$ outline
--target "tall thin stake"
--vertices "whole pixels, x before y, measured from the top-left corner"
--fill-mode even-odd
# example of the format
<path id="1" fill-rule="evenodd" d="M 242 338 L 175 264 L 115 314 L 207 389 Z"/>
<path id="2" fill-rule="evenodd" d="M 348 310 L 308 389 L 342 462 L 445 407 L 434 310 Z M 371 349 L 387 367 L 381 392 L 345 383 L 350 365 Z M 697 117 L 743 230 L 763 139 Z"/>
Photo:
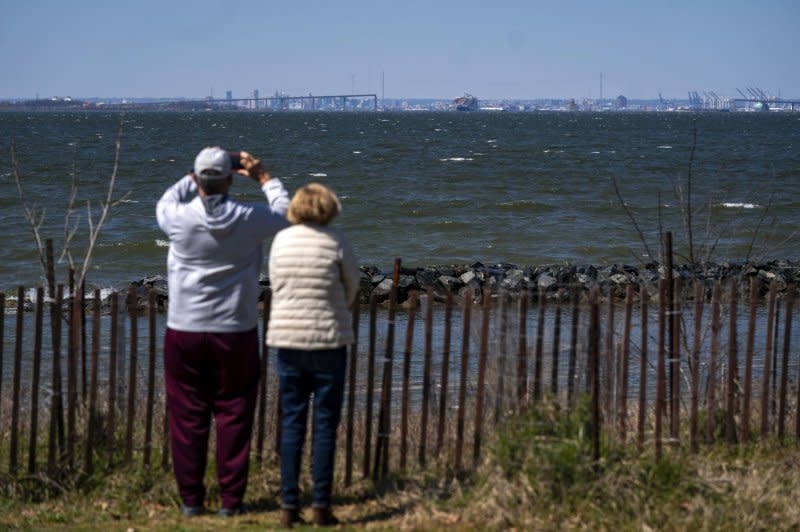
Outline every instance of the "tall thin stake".
<path id="1" fill-rule="evenodd" d="M 54 472 L 56 464 L 64 456 L 65 448 L 62 388 L 61 361 L 61 331 L 62 309 L 64 290 L 63 284 L 58 284 L 54 301 L 51 305 L 52 362 L 51 383 L 53 393 L 50 412 L 50 429 L 48 451 L 48 471 Z"/>
<path id="2" fill-rule="evenodd" d="M 633 294 L 633 284 L 628 284 L 626 291 L 624 323 L 623 333 L 622 354 L 622 358 L 620 366 L 620 391 L 618 403 L 619 407 L 619 415 L 620 442 L 625 443 L 627 436 L 627 429 L 628 413 L 627 409 L 628 403 L 629 358 L 630 356 L 630 342 L 632 322 Z"/>
<path id="3" fill-rule="evenodd" d="M 745 365 L 743 409 L 742 416 L 742 442 L 746 444 L 749 440 L 750 436 L 751 403 L 752 385 L 752 371 L 754 350 L 757 308 L 759 283 L 756 277 L 751 277 L 749 290 L 750 302 L 750 310 L 749 315 Z"/>
<path id="4" fill-rule="evenodd" d="M 403 472 L 406 467 L 408 447 L 408 425 L 410 394 L 410 383 L 411 361 L 416 310 L 416 307 L 418 299 L 416 291 L 412 291 L 408 300 L 408 318 L 405 338 L 401 400 L 401 430 L 400 453 L 400 468 Z"/>
<path id="5" fill-rule="evenodd" d="M 612 423 L 613 415 L 614 377 L 615 345 L 614 341 L 615 327 L 615 313 L 613 293 L 610 288 L 608 295 L 608 306 L 607 321 L 605 335 L 605 345 L 603 370 L 604 378 L 604 385 L 601 392 L 601 397 L 603 404 L 602 414 L 605 422 L 609 425 L 609 430 L 613 427 Z M 613 431 L 609 431 L 609 435 L 613 434 Z"/>
<path id="6" fill-rule="evenodd" d="M 488 354 L 488 341 L 490 320 L 491 304 L 491 289 L 486 289 L 483 293 L 483 303 L 479 350 L 478 373 L 478 380 L 477 384 L 475 413 L 473 447 L 473 466 L 477 467 L 480 454 L 484 405 L 485 381 L 486 369 Z"/>
<path id="7" fill-rule="evenodd" d="M 764 368 L 762 375 L 761 419 L 761 436 L 763 440 L 769 435 L 770 429 L 770 387 L 771 375 L 773 370 L 772 365 L 773 344 L 775 324 L 775 316 L 777 305 L 777 283 L 773 281 L 770 285 L 768 304 L 768 315 L 765 336 Z"/>
<path id="8" fill-rule="evenodd" d="M 115 291 L 110 296 L 110 315 L 111 321 L 109 339 L 109 374 L 108 397 L 108 422 L 106 438 L 107 443 L 108 468 L 113 468 L 116 437 L 117 397 L 117 356 L 119 325 L 118 321 L 119 317 L 119 293 Z"/>
<path id="9" fill-rule="evenodd" d="M 665 371 L 665 350 L 666 320 L 666 286 L 669 282 L 662 277 L 659 281 L 658 333 L 658 345 L 657 364 L 656 387 L 655 418 L 655 448 L 656 458 L 660 460 L 663 454 L 662 421 L 664 415 L 666 394 Z"/>
<path id="10" fill-rule="evenodd" d="M 550 392 L 555 398 L 558 393 L 558 378 L 559 368 L 560 348 L 562 312 L 561 307 L 561 303 L 562 291 L 559 289 L 556 296 L 556 305 L 554 319 L 554 330 L 552 348 L 551 377 Z"/>
<path id="11" fill-rule="evenodd" d="M 438 416 L 437 437 L 435 451 L 435 457 L 439 457 L 444 444 L 444 440 L 447 408 L 447 403 L 449 383 L 449 375 L 451 340 L 452 316 L 452 304 L 453 306 L 452 294 L 447 292 L 445 302 L 445 318 L 443 336 L 442 362 L 440 384 L 440 396 Z"/>
<path id="12" fill-rule="evenodd" d="M 136 288 L 132 284 L 129 289 L 128 300 L 128 306 L 130 322 L 130 332 L 129 375 L 129 381 L 126 411 L 127 417 L 124 459 L 125 464 L 130 464 L 132 460 L 133 448 L 133 438 L 136 403 L 136 381 L 138 349 L 137 302 Z"/>
<path id="13" fill-rule="evenodd" d="M 352 304 L 352 321 L 354 340 L 350 347 L 348 365 L 348 401 L 347 406 L 345 456 L 345 486 L 349 487 L 352 482 L 353 458 L 354 434 L 355 408 L 355 396 L 357 373 L 360 306 L 358 299 Z"/>
<path id="14" fill-rule="evenodd" d="M 17 315 L 16 324 L 15 350 L 13 368 L 12 401 L 11 434 L 10 439 L 9 462 L 9 470 L 12 475 L 16 474 L 18 465 L 19 419 L 20 407 L 21 367 L 23 339 L 24 295 L 24 287 L 20 285 L 17 291 L 17 306 L 16 311 Z"/>
<path id="15" fill-rule="evenodd" d="M 365 431 L 363 465 L 363 478 L 369 477 L 371 452 L 372 425 L 374 394 L 375 362 L 376 346 L 376 324 L 377 302 L 377 294 L 373 291 L 370 296 L 369 305 L 369 321 L 367 382 L 366 391 L 364 425 Z"/>
<path id="16" fill-rule="evenodd" d="M 145 435 L 143 461 L 145 468 L 149 470 L 152 447 L 152 430 L 154 410 L 155 378 L 156 352 L 156 291 L 152 288 L 148 294 L 149 357 L 148 362 L 147 400 L 146 404 L 145 425 Z"/>
<path id="17" fill-rule="evenodd" d="M 591 406 L 591 431 L 594 467 L 596 472 L 599 473 L 600 461 L 601 421 L 600 404 L 600 373 L 599 369 L 600 355 L 600 345 L 599 291 L 594 287 L 590 293 L 590 318 L 588 344 L 588 362 L 591 378 L 590 382 Z"/>
<path id="18" fill-rule="evenodd" d="M 720 317 L 721 311 L 720 303 L 721 287 L 718 281 L 714 285 L 712 293 L 711 308 L 711 337 L 707 392 L 707 414 L 706 437 L 709 442 L 713 442 L 715 438 L 717 403 L 716 393 L 717 383 L 717 365 L 719 346 L 719 337 L 721 326 L 721 321 Z"/>
<path id="19" fill-rule="evenodd" d="M 785 303 L 786 307 L 785 316 L 782 370 L 780 388 L 780 402 L 778 420 L 778 439 L 783 442 L 785 434 L 785 424 L 788 411 L 787 397 L 788 393 L 788 382 L 790 347 L 792 315 L 794 300 L 795 285 L 791 284 L 787 286 L 785 294 Z"/>
<path id="20" fill-rule="evenodd" d="M 638 421 L 637 432 L 637 445 L 640 451 L 643 449 L 645 436 L 645 429 L 647 413 L 647 377 L 648 355 L 648 325 L 649 295 L 646 287 L 642 284 L 639 291 L 640 295 L 640 316 L 641 322 L 640 331 L 641 335 L 640 346 L 640 360 L 639 393 Z"/>
<path id="21" fill-rule="evenodd" d="M 734 278 L 730 285 L 729 320 L 728 361 L 727 384 L 726 419 L 726 440 L 729 445 L 736 444 L 736 433 L 735 417 L 737 408 L 738 385 L 739 381 L 737 364 L 738 348 L 737 325 L 738 283 Z"/>
<path id="22" fill-rule="evenodd" d="M 506 291 L 500 291 L 500 324 L 499 355 L 497 361 L 497 389 L 494 408 L 494 425 L 497 425 L 501 416 L 504 407 L 506 391 L 505 390 L 505 380 L 506 364 L 508 356 L 508 345 L 507 345 L 509 325 L 508 316 L 508 304 L 509 296 Z"/>
<path id="23" fill-rule="evenodd" d="M 258 404 L 257 432 L 256 439 L 256 462 L 260 465 L 263 461 L 264 448 L 266 431 L 267 403 L 268 381 L 269 349 L 266 342 L 271 305 L 271 290 L 267 289 L 263 294 L 262 326 L 259 349 L 261 353 Z"/>
<path id="24" fill-rule="evenodd" d="M 699 450 L 698 436 L 699 396 L 700 360 L 702 321 L 705 295 L 703 286 L 701 281 L 696 280 L 694 287 L 694 317 L 693 340 L 691 363 L 691 384 L 690 429 L 690 450 L 695 455 Z"/>
<path id="25" fill-rule="evenodd" d="M 456 430 L 455 465 L 455 470 L 459 471 L 463 469 L 463 449 L 464 431 L 466 412 L 466 394 L 467 378 L 469 359 L 469 346 L 472 302 L 473 296 L 471 289 L 467 289 L 464 295 L 463 320 L 461 361 L 459 386 L 458 407 Z"/>
<path id="26" fill-rule="evenodd" d="M 29 448 L 28 457 L 28 473 L 33 475 L 36 471 L 36 458 L 38 430 L 39 404 L 39 386 L 41 366 L 42 333 L 43 323 L 44 299 L 44 290 L 41 286 L 36 289 L 35 323 L 33 357 L 33 369 L 31 389 L 31 407 L 30 430 Z"/>
<path id="27" fill-rule="evenodd" d="M 421 467 L 425 467 L 426 459 L 427 431 L 429 412 L 430 391 L 432 372 L 432 353 L 433 301 L 434 295 L 432 286 L 427 289 L 427 296 L 425 302 L 425 311 L 426 309 L 424 336 L 424 352 L 422 394 L 419 449 L 418 454 L 418 461 Z"/>
<path id="28" fill-rule="evenodd" d="M 69 339 L 70 344 L 68 358 L 67 429 L 67 464 L 70 469 L 74 466 L 74 454 L 77 437 L 76 428 L 76 417 L 78 405 L 78 355 L 80 351 L 81 337 L 80 333 L 82 308 L 83 304 L 82 294 L 77 292 L 71 292 Z"/>
<path id="29" fill-rule="evenodd" d="M 100 289 L 95 289 L 92 310 L 92 343 L 90 355 L 89 384 L 89 396 L 86 441 L 84 449 L 84 470 L 87 475 L 91 475 L 94 471 L 93 466 L 94 442 L 97 426 L 98 363 L 99 355 L 100 331 L 100 315 L 101 308 L 100 293 Z"/>
<path id="30" fill-rule="evenodd" d="M 527 375 L 528 371 L 527 352 L 527 311 L 528 293 L 527 289 L 522 289 L 519 298 L 519 329 L 517 359 L 517 406 L 521 411 L 527 402 L 526 397 L 528 385 L 528 380 Z"/>
<path id="31" fill-rule="evenodd" d="M 577 385 L 576 381 L 577 375 L 576 371 L 577 359 L 577 342 L 579 323 L 579 285 L 573 285 L 571 296 L 572 307 L 571 322 L 571 331 L 570 346 L 568 362 L 567 385 L 568 406 L 570 410 L 575 406 L 576 392 Z"/>
<path id="32" fill-rule="evenodd" d="M 391 393 L 393 362 L 395 323 L 396 309 L 398 302 L 399 290 L 398 286 L 401 261 L 397 257 L 394 264 L 393 283 L 390 295 L 385 353 L 379 415 L 379 424 L 376 442 L 376 450 L 373 474 L 373 480 L 386 477 L 388 473 L 389 455 L 389 442 L 391 431 Z"/>
<path id="33" fill-rule="evenodd" d="M 543 394 L 543 363 L 544 351 L 543 347 L 546 305 L 546 298 L 544 289 L 540 287 L 538 291 L 538 311 L 537 322 L 536 345 L 534 365 L 534 369 L 533 396 L 535 401 L 541 401 Z"/>

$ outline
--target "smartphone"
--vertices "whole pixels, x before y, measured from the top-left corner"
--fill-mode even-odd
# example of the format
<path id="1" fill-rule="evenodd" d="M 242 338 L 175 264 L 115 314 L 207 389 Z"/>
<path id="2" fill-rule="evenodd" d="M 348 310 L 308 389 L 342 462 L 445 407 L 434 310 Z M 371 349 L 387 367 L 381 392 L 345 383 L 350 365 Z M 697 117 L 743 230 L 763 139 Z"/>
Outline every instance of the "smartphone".
<path id="1" fill-rule="evenodd" d="M 241 162 L 241 153 L 238 151 L 229 151 L 229 156 L 231 160 L 231 167 L 233 171 L 238 170 L 244 168 Z"/>

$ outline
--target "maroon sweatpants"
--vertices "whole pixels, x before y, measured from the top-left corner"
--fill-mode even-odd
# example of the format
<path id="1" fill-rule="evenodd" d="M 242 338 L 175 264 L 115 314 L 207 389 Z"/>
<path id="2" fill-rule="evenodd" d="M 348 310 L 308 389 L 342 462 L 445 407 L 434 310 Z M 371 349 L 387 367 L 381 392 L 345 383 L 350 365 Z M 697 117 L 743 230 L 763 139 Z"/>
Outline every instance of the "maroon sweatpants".
<path id="1" fill-rule="evenodd" d="M 203 478 L 206 470 L 209 432 L 212 413 L 216 424 L 216 467 L 223 508 L 234 508 L 242 502 L 247 483 L 251 435 L 260 371 L 257 330 L 233 333 L 206 333 L 177 331 L 167 328 L 164 344 L 164 364 L 174 470 L 180 494 L 186 506 L 203 506 L 206 493 Z"/>

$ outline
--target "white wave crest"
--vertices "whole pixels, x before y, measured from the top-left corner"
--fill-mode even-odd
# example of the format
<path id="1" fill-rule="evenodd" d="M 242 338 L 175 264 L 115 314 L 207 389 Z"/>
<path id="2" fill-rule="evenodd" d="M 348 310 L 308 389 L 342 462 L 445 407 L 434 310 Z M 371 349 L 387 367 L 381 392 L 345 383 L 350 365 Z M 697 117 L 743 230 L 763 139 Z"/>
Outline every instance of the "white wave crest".
<path id="1" fill-rule="evenodd" d="M 671 149 L 674 148 L 670 145 L 660 145 L 656 148 L 661 149 Z"/>
<path id="2" fill-rule="evenodd" d="M 726 208 L 751 209 L 761 208 L 761 206 L 757 204 L 752 203 L 736 202 L 724 202 L 717 205 Z"/>
<path id="3" fill-rule="evenodd" d="M 327 174 L 325 173 L 317 172 L 315 173 L 309 173 L 308 175 L 311 177 L 327 177 Z"/>
<path id="4" fill-rule="evenodd" d="M 157 238 L 155 242 L 157 247 L 169 247 L 170 243 L 168 240 L 158 239 Z"/>
<path id="5" fill-rule="evenodd" d="M 440 161 L 445 162 L 449 161 L 454 162 L 458 162 L 473 161 L 474 159 L 470 157 L 464 158 L 466 157 L 451 157 L 449 158 L 444 158 L 440 159 Z"/>

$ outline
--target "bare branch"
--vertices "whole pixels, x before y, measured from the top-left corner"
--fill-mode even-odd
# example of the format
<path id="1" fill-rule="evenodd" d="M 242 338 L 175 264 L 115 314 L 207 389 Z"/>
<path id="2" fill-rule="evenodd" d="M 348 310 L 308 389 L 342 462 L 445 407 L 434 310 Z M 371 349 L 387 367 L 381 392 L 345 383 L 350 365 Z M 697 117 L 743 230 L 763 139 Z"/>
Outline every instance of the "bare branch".
<path id="1" fill-rule="evenodd" d="M 46 210 L 44 208 L 39 214 L 35 205 L 31 205 L 27 202 L 22 186 L 22 179 L 17 156 L 15 137 L 11 139 L 11 149 L 12 171 L 14 176 L 19 197 L 22 204 L 25 217 L 31 230 L 36 247 L 37 253 L 44 277 L 47 278 L 47 272 L 45 252 L 40 230 L 44 220 Z"/>
<path id="2" fill-rule="evenodd" d="M 119 167 L 122 134 L 124 125 L 124 115 L 121 115 L 117 136 L 115 143 L 115 154 L 112 172 L 110 177 L 105 201 L 101 202 L 101 210 L 100 217 L 95 225 L 92 219 L 91 204 L 88 205 L 90 230 L 88 247 L 85 254 L 83 264 L 78 279 L 78 284 L 82 285 L 90 266 L 93 253 L 97 241 L 103 226 L 107 220 L 111 206 L 115 204 L 113 200 L 113 194 Z"/>
<path id="3" fill-rule="evenodd" d="M 772 205 L 774 194 L 774 190 L 770 195 L 768 202 L 757 224 L 746 255 L 745 262 L 749 262 L 750 257 L 757 237 L 760 231 L 761 226 L 769 211 Z"/>
<path id="4" fill-rule="evenodd" d="M 71 189 L 69 201 L 65 215 L 64 228 L 64 240 L 61 254 L 59 258 L 59 262 L 66 258 L 68 262 L 70 269 L 74 269 L 74 262 L 71 254 L 70 247 L 71 240 L 78 231 L 80 219 L 76 220 L 74 226 L 70 229 L 71 216 L 75 206 L 78 191 L 77 178 L 77 141 L 73 146 L 72 170 L 71 175 Z"/>
<path id="5" fill-rule="evenodd" d="M 621 206 L 631 220 L 644 247 L 646 252 L 652 260 L 653 256 L 650 250 L 643 233 L 640 228 L 632 212 L 624 200 L 619 189 L 616 177 L 612 177 L 612 183 L 616 194 Z"/>
<path id="6" fill-rule="evenodd" d="M 692 176 L 693 164 L 695 156 L 697 141 L 697 129 L 695 120 L 693 131 L 693 139 L 690 153 L 687 176 L 687 183 L 686 208 L 684 212 L 686 229 L 688 238 L 689 252 L 690 263 L 694 264 L 694 248 L 693 233 L 692 210 L 692 206 L 691 202 L 692 196 Z"/>

